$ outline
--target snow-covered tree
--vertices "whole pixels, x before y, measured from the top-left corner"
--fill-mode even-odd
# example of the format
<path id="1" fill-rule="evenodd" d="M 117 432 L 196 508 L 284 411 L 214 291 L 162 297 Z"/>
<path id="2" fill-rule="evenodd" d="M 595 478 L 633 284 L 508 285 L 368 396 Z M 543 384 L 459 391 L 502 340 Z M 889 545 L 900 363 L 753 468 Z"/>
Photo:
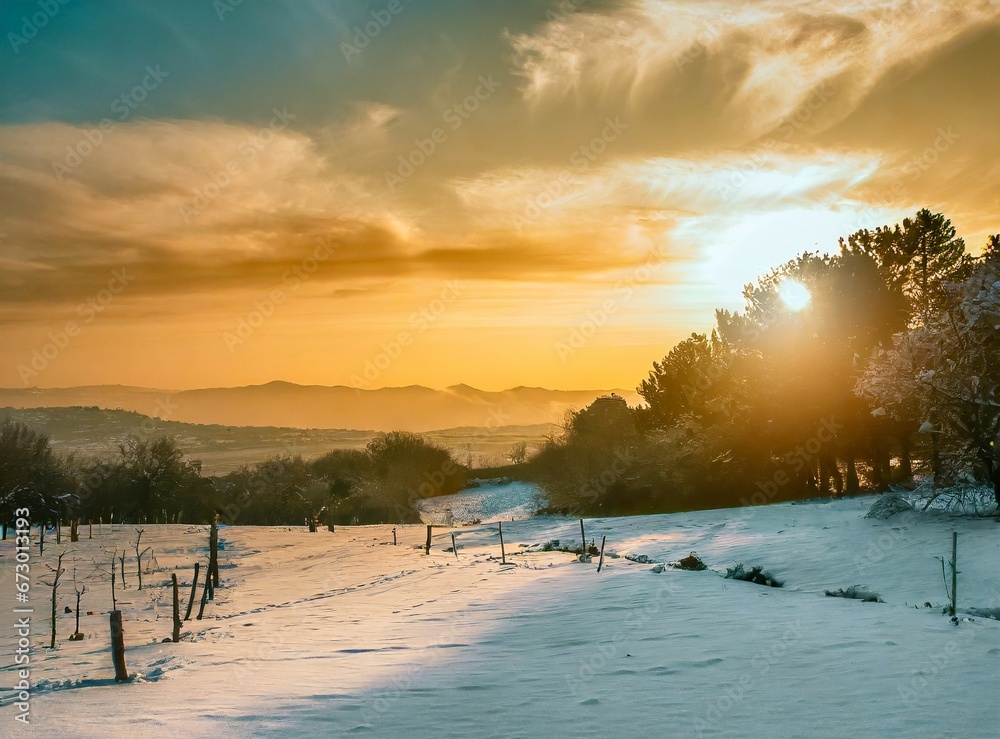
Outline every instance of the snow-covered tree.
<path id="1" fill-rule="evenodd" d="M 878 355 L 859 382 L 857 392 L 872 403 L 875 414 L 889 414 L 896 418 L 921 420 L 921 431 L 930 433 L 933 441 L 932 464 L 935 481 L 948 483 L 968 479 L 992 484 L 997 502 L 1000 506 L 1000 460 L 996 454 L 1000 431 L 1000 252 L 988 248 L 971 276 L 963 283 L 948 287 L 952 298 L 943 308 L 928 316 L 920 326 L 895 337 L 894 346 Z"/>

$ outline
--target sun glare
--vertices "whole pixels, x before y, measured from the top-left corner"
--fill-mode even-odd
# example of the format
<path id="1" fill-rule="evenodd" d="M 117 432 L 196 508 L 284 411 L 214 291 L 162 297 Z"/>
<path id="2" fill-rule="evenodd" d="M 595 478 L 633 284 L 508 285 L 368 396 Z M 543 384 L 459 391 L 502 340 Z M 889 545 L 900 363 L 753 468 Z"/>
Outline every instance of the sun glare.
<path id="1" fill-rule="evenodd" d="M 792 311 L 797 312 L 802 310 L 807 307 L 811 300 L 811 295 L 807 287 L 800 282 L 793 280 L 786 280 L 779 289 L 779 296 L 783 303 Z"/>

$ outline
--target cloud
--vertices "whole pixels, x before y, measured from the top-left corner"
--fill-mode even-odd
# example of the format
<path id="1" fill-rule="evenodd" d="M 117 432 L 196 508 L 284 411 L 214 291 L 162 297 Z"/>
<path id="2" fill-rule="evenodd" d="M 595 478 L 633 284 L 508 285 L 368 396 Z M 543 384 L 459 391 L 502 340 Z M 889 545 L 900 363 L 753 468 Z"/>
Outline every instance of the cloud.
<path id="1" fill-rule="evenodd" d="M 706 117 L 718 117 L 713 126 L 732 122 L 727 132 L 748 142 L 775 129 L 823 85 L 837 97 L 837 105 L 827 105 L 812 123 L 818 128 L 829 127 L 848 115 L 889 71 L 904 63 L 920 59 L 973 27 L 1000 19 L 1000 6 L 985 0 L 949 3 L 932 0 L 897 0 L 888 3 L 853 0 L 769 0 L 741 4 L 695 0 L 635 0 L 608 12 L 578 12 L 550 21 L 540 31 L 510 36 L 525 100 L 537 109 L 553 105 L 602 106 L 625 110 L 646 108 L 667 96 L 676 105 L 678 116 L 688 104 L 711 103 Z"/>
<path id="2" fill-rule="evenodd" d="M 502 168 L 474 178 L 459 178 L 451 184 L 463 205 L 488 223 L 516 225 L 519 218 L 534 225 L 585 224 L 588 230 L 623 212 L 648 221 L 670 219 L 716 211 L 745 212 L 840 197 L 844 192 L 867 180 L 879 167 L 878 153 L 808 150 L 790 147 L 768 147 L 757 150 L 720 152 L 697 159 L 658 157 L 620 159 L 595 168 L 583 170 L 553 167 Z"/>
<path id="3" fill-rule="evenodd" d="M 905 203 L 869 205 L 861 195 L 883 165 L 878 152 L 830 150 L 783 145 L 738 151 L 722 151 L 697 159 L 658 157 L 620 159 L 598 167 L 581 170 L 553 167 L 506 168 L 451 182 L 459 199 L 483 226 L 497 229 L 525 225 L 524 231 L 594 245 L 580 253 L 603 249 L 616 256 L 622 266 L 633 265 L 653 250 L 669 254 L 673 267 L 662 275 L 668 285 L 698 287 L 693 299 L 702 305 L 738 305 L 742 286 L 763 272 L 805 250 L 835 251 L 838 238 L 860 228 L 889 223 L 916 210 L 919 204 Z M 676 292 L 671 301 L 685 303 L 689 298 Z"/>
<path id="4" fill-rule="evenodd" d="M 507 233 L 441 231 L 428 234 L 417 212 L 368 190 L 373 178 L 346 172 L 308 136 L 277 125 L 261 128 L 218 121 L 143 121 L 118 124 L 103 132 L 96 126 L 81 128 L 55 122 L 4 127 L 0 139 L 0 197 L 6 204 L 0 223 L 4 235 L 0 301 L 7 303 L 75 302 L 107 282 L 110 269 L 128 267 L 141 274 L 129 291 L 131 296 L 178 296 L 266 288 L 310 255 L 322 239 L 332 254 L 316 282 L 332 282 L 335 289 L 369 289 L 362 283 L 373 278 L 452 275 L 499 280 L 536 280 L 602 270 L 618 258 L 607 252 L 582 253 L 579 243 Z M 366 105 L 344 127 L 362 137 L 375 136 L 397 113 L 386 106 Z"/>
<path id="5" fill-rule="evenodd" d="M 221 290 L 256 283 L 307 256 L 321 236 L 339 248 L 337 259 L 359 262 L 398 252 L 415 227 L 399 211 L 389 212 L 368 196 L 362 179 L 336 170 L 317 150 L 310 138 L 273 123 L 263 128 L 209 121 L 142 121 L 118 125 L 102 132 L 96 125 L 83 129 L 57 123 L 5 127 L 0 145 L 0 197 L 7 203 L 0 230 L 6 233 L 4 301 L 67 298 L 111 267 L 131 266 L 149 273 L 142 290 Z M 10 277 L 29 268 L 39 273 L 30 282 Z"/>

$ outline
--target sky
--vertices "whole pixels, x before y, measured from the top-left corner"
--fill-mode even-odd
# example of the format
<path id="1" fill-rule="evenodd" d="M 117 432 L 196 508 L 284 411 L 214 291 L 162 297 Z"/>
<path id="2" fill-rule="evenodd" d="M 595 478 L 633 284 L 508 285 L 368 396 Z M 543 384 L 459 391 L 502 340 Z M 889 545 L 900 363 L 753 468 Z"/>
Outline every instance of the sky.
<path id="1" fill-rule="evenodd" d="M 715 308 L 739 309 L 743 285 L 804 250 L 836 251 L 838 236 L 899 220 L 925 206 L 947 214 L 975 253 L 1000 224 L 1000 2 L 817 0 L 467 0 L 94 2 L 86 0 L 3 1 L 0 8 L 0 387 L 119 384 L 176 389 L 288 382 L 363 387 L 467 384 L 492 391 L 522 385 L 566 389 L 634 388 L 678 340 L 712 326 Z"/>

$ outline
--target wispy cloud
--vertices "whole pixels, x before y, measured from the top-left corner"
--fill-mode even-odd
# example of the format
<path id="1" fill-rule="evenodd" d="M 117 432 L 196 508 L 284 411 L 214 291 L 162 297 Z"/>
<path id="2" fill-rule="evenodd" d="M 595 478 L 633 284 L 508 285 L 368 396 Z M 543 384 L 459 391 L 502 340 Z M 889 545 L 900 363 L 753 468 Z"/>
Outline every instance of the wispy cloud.
<path id="1" fill-rule="evenodd" d="M 750 4 L 687 0 L 636 0 L 605 12 L 577 12 L 551 21 L 536 33 L 513 35 L 510 40 L 516 55 L 525 100 L 537 107 L 555 103 L 647 106 L 668 89 L 712 85 L 717 115 L 738 116 L 739 130 L 747 141 L 769 132 L 792 114 L 819 85 L 830 84 L 838 90 L 838 105 L 827 106 L 815 125 L 830 125 L 844 118 L 889 70 L 922 57 L 975 26 L 1000 19 L 1000 6 L 984 0 L 968 2 L 938 2 L 934 0 L 896 0 L 892 2 L 865 2 L 858 0 L 766 0 Z"/>

